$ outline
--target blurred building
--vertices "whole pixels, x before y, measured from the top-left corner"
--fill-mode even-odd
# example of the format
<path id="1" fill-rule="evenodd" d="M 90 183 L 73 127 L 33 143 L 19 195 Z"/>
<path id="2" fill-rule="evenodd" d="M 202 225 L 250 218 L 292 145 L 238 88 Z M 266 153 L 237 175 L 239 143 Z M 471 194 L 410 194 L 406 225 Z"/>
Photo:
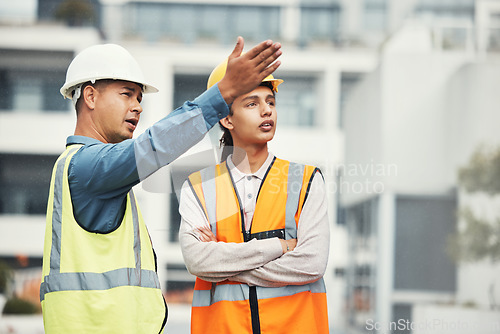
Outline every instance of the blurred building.
<path id="1" fill-rule="evenodd" d="M 138 134 L 187 100 L 192 99 L 204 91 L 210 70 L 230 53 L 238 35 L 245 37 L 246 49 L 267 38 L 282 42 L 284 53 L 277 76 L 285 80 L 277 96 L 279 128 L 270 148 L 278 157 L 319 166 L 325 176 L 329 193 L 331 233 L 330 259 L 326 275 L 331 328 L 335 332 L 364 330 L 368 318 L 385 321 L 411 315 L 413 306 L 419 301 L 439 301 L 451 299 L 457 291 L 457 267 L 446 258 L 440 247 L 448 233 L 454 229 L 457 203 L 453 170 L 465 157 L 454 154 L 452 162 L 448 159 L 454 139 L 472 145 L 477 139 L 447 133 L 451 114 L 441 107 L 447 103 L 461 103 L 445 95 L 463 89 L 457 76 L 475 73 L 464 69 L 496 45 L 495 27 L 498 10 L 495 1 L 453 0 L 244 0 L 154 0 L 20 0 L 0 3 L 0 256 L 17 269 L 23 281 L 40 280 L 33 268 L 40 268 L 45 224 L 45 209 L 52 164 L 64 148 L 66 137 L 72 134 L 76 118 L 70 102 L 59 94 L 66 69 L 74 55 L 89 45 L 107 42 L 119 43 L 128 49 L 139 62 L 147 78 L 160 89 L 160 93 L 145 96 Z M 217 152 L 214 148 L 220 134 L 216 127 L 200 144 L 138 186 L 135 190 L 158 256 L 159 276 L 172 312 L 167 326 L 175 326 L 175 321 L 188 324 L 190 299 L 194 278 L 185 269 L 178 242 L 179 215 L 177 210 L 179 189 L 187 174 L 216 161 Z M 431 30 L 407 28 L 408 20 L 423 22 Z M 464 123 L 454 123 L 459 130 Z M 433 160 L 433 166 L 423 166 Z"/>
<path id="2" fill-rule="evenodd" d="M 489 89 L 497 86 L 499 78 L 498 29 L 497 20 L 500 1 L 461 1 L 459 6 L 451 6 L 445 11 L 443 2 L 420 2 L 416 5 L 416 14 L 384 43 L 376 70 L 366 76 L 351 94 L 345 108 L 345 164 L 340 171 L 343 190 L 340 203 L 348 232 L 348 265 L 346 271 L 347 326 L 351 332 L 436 333 L 468 333 L 474 325 L 482 333 L 500 333 L 499 312 L 490 309 L 491 301 L 499 293 L 490 290 L 490 282 L 498 282 L 500 267 L 488 263 L 456 264 L 447 251 L 447 242 L 457 228 L 460 210 L 471 203 L 481 217 L 498 209 L 493 200 L 464 194 L 457 184 L 457 170 L 469 162 L 471 154 L 481 145 L 498 146 L 500 142 L 498 131 L 498 95 Z M 461 305 L 474 306 L 471 311 Z"/>

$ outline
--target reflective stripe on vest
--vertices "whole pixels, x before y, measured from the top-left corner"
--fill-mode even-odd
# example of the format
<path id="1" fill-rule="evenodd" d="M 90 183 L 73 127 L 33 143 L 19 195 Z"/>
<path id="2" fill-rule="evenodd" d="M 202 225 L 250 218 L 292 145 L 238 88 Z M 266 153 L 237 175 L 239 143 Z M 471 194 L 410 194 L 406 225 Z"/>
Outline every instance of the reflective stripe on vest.
<path id="1" fill-rule="evenodd" d="M 206 307 L 220 301 L 241 301 L 249 299 L 249 292 L 248 285 L 244 284 L 222 284 L 217 286 L 217 288 L 213 294 L 211 290 L 194 290 L 192 307 Z M 315 282 L 303 285 L 291 285 L 275 288 L 257 287 L 257 294 L 259 299 L 273 298 L 289 296 L 302 292 L 321 293 L 326 293 L 326 290 L 323 278 Z"/>
<path id="2" fill-rule="evenodd" d="M 286 239 L 293 239 L 297 238 L 297 229 L 295 219 L 295 213 L 298 207 L 300 197 L 300 193 L 305 166 L 291 162 L 289 165 L 288 178 L 288 194 L 286 203 L 285 228 L 285 233 Z"/>
<path id="3" fill-rule="evenodd" d="M 63 193 L 63 181 L 65 165 L 81 146 L 80 145 L 67 151 L 66 155 L 61 157 L 57 163 L 54 184 L 54 193 L 52 213 L 52 245 L 50 255 L 50 274 L 45 276 L 40 288 L 40 301 L 44 300 L 47 293 L 58 291 L 93 290 L 105 290 L 122 286 L 135 286 L 160 289 L 160 285 L 156 272 L 149 270 L 141 269 L 141 251 L 139 227 L 139 221 L 136 203 L 132 190 L 129 193 L 128 200 L 131 204 L 133 219 L 134 241 L 133 247 L 135 259 L 135 268 L 122 268 L 101 273 L 87 272 L 78 272 L 60 273 L 62 217 Z"/>
<path id="4" fill-rule="evenodd" d="M 208 217 L 207 218 L 211 227 L 211 231 L 213 232 L 215 236 L 217 235 L 216 224 L 216 197 L 215 168 L 204 168 L 200 173 L 202 183 L 201 184 L 204 194 L 211 194 L 210 196 L 206 196 L 205 199 Z"/>

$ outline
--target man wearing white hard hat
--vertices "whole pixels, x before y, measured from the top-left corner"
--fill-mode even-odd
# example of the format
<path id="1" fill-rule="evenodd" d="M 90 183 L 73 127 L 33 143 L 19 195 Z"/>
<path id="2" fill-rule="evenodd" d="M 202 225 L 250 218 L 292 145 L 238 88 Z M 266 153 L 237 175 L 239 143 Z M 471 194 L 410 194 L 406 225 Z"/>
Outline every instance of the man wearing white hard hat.
<path id="1" fill-rule="evenodd" d="M 133 135 L 143 110 L 141 104 L 144 93 L 158 92 L 156 88 L 146 81 L 135 59 L 121 46 L 110 44 L 89 47 L 77 55 L 68 68 L 66 81 L 61 90 L 62 96 L 72 99 L 77 113 L 77 121 L 74 135 L 68 137 L 65 152 L 59 157 L 54 166 L 49 195 L 43 262 L 43 277 L 40 291 L 45 333 L 163 333 L 167 318 L 167 307 L 162 294 L 156 270 L 156 258 L 147 229 L 131 188 L 175 159 L 204 137 L 209 129 L 228 114 L 230 105 L 236 97 L 252 90 L 266 77 L 276 70 L 280 64 L 276 59 L 281 55 L 280 44 L 267 41 L 261 43 L 242 56 L 243 40 L 240 36 L 231 55 L 227 74 L 221 82 L 193 100 L 186 103 L 133 139 Z"/>

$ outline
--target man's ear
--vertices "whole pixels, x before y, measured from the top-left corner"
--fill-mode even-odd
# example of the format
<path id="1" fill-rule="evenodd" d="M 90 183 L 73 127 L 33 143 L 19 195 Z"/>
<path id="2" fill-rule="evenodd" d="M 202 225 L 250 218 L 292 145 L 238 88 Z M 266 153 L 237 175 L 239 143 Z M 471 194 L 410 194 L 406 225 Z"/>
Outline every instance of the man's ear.
<path id="1" fill-rule="evenodd" d="M 231 121 L 230 116 L 226 116 L 226 117 L 220 120 L 219 122 L 223 127 L 229 129 L 227 130 L 232 130 L 234 127 Z"/>
<path id="2" fill-rule="evenodd" d="M 91 85 L 87 85 L 84 89 L 82 93 L 83 102 L 84 102 L 88 109 L 93 110 L 95 107 L 95 100 L 97 92 L 97 90 Z"/>

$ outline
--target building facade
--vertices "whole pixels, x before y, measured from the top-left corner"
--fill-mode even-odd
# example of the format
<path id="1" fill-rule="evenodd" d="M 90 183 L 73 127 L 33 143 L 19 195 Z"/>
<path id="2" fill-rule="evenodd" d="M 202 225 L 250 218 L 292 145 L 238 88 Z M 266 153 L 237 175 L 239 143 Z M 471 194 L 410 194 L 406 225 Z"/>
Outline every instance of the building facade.
<path id="1" fill-rule="evenodd" d="M 331 234 L 330 259 L 326 274 L 330 322 L 333 333 L 367 331 L 367 321 L 385 322 L 410 316 L 418 303 L 451 300 L 468 280 L 446 256 L 440 244 L 455 227 L 454 213 L 459 204 L 453 170 L 464 161 L 465 153 L 449 143 L 458 141 L 470 148 L 482 137 L 472 138 L 447 133 L 461 129 L 464 123 L 448 121 L 455 116 L 446 107 L 451 93 L 450 78 L 462 74 L 466 65 L 490 55 L 498 46 L 497 16 L 500 10 L 496 1 L 452 0 L 441 1 L 413 0 L 183 0 L 86 0 L 23 0 L 0 5 L 0 210 L 0 258 L 16 269 L 16 292 L 26 291 L 24 282 L 39 280 L 45 223 L 45 207 L 52 164 L 63 149 L 67 136 L 73 133 L 76 117 L 70 103 L 59 94 L 67 66 L 76 54 L 89 45 L 109 42 L 122 44 L 136 57 L 147 77 L 161 92 L 145 96 L 138 134 L 183 103 L 204 92 L 209 72 L 230 53 L 238 35 L 244 36 L 246 49 L 267 38 L 283 43 L 282 65 L 275 76 L 285 80 L 277 96 L 279 128 L 270 146 L 273 153 L 282 158 L 320 166 L 328 188 Z M 179 215 L 177 210 L 179 190 L 187 174 L 217 161 L 219 130 L 215 127 L 201 143 L 135 188 L 135 192 L 155 246 L 161 283 L 171 308 L 171 331 L 185 332 L 189 322 L 189 306 L 194 278 L 185 268 L 178 242 Z M 409 26 L 407 22 L 419 22 L 423 25 Z M 463 86 L 453 88 L 465 94 Z"/>

